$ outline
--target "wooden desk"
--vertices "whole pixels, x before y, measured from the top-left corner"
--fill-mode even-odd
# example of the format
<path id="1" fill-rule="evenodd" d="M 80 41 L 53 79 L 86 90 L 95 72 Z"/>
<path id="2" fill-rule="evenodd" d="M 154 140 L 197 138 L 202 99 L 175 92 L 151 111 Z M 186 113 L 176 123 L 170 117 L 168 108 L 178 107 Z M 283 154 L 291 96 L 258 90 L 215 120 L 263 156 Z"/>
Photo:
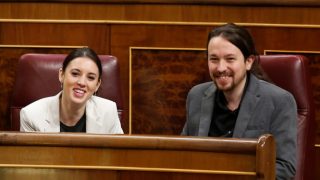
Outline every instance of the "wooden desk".
<path id="1" fill-rule="evenodd" d="M 118 135 L 73 134 L 67 133 L 54 134 L 34 133 L 22 133 L 2 132 L 0 135 L 0 179 L 78 179 L 149 179 L 155 180 L 176 179 L 230 179 L 274 179 L 275 175 L 275 144 L 272 135 L 264 135 L 256 140 L 235 139 L 186 137 L 180 136 L 152 136 Z"/>

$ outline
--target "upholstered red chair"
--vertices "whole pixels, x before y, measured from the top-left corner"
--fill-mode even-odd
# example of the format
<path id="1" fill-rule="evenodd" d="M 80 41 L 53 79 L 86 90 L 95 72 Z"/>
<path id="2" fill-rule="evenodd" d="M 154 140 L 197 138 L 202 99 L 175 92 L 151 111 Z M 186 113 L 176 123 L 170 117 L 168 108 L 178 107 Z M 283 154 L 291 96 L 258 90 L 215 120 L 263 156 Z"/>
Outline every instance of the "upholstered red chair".
<path id="1" fill-rule="evenodd" d="M 57 94 L 61 89 L 61 85 L 58 78 L 58 70 L 62 67 L 62 63 L 66 55 L 60 54 L 26 54 L 20 57 L 18 65 L 16 78 L 15 82 L 10 110 L 11 112 L 11 130 L 19 131 L 20 127 L 20 109 L 25 106 L 39 99 Z M 103 70 L 102 75 L 102 81 L 99 89 L 96 95 L 116 102 L 120 119 L 123 112 L 123 103 L 120 85 L 119 70 L 118 62 L 116 57 L 108 55 L 99 55 L 102 62 L 102 66 Z"/>
<path id="2" fill-rule="evenodd" d="M 273 82 L 275 84 L 292 93 L 295 98 L 297 104 L 298 112 L 298 145 L 297 170 L 295 178 L 297 180 L 307 180 L 314 179 L 314 158 L 315 118 L 315 111 L 313 101 L 311 85 L 311 78 L 309 74 L 309 67 L 308 60 L 306 57 L 298 55 L 265 55 L 261 56 L 260 63 L 263 69 L 269 77 Z"/>

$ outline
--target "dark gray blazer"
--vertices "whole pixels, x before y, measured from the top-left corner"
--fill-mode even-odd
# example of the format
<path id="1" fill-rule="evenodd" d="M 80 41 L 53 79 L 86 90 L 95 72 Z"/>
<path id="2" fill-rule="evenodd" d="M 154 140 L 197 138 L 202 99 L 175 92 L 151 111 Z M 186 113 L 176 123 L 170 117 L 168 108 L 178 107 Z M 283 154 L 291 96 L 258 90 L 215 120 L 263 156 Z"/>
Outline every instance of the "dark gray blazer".
<path id="1" fill-rule="evenodd" d="M 250 75 L 250 81 L 245 94 L 242 100 L 239 112 L 234 129 L 233 137 L 238 138 L 258 138 L 260 135 L 268 133 L 272 134 L 275 138 L 276 144 L 276 173 L 277 179 L 287 179 L 295 175 L 296 159 L 297 133 L 297 110 L 296 103 L 293 96 L 287 91 L 265 81 L 257 79 L 254 75 Z M 190 91 L 187 98 L 187 120 L 182 131 L 182 135 L 197 136 L 208 136 L 214 105 L 214 101 L 216 88 L 213 82 L 207 82 L 193 87 Z"/>

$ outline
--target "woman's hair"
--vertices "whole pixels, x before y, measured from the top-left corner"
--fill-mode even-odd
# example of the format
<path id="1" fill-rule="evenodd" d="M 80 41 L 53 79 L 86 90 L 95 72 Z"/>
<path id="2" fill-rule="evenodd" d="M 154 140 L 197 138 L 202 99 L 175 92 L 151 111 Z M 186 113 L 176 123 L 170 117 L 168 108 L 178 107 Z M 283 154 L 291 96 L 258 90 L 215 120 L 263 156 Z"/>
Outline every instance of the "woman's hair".
<path id="1" fill-rule="evenodd" d="M 96 53 L 91 49 L 87 47 L 83 47 L 85 48 L 80 48 L 76 49 L 69 53 L 65 59 L 64 60 L 62 68 L 62 71 L 65 72 L 65 70 L 70 62 L 75 59 L 79 57 L 87 57 L 91 59 L 97 66 L 99 71 L 99 79 L 101 79 L 102 73 L 102 68 L 101 61 Z"/>
<path id="2" fill-rule="evenodd" d="M 226 24 L 215 28 L 208 34 L 207 47 L 208 48 L 209 43 L 212 38 L 220 36 L 222 37 L 234 45 L 238 48 L 239 48 L 243 55 L 245 60 L 246 61 L 248 57 L 252 56 L 254 57 L 254 61 L 250 70 L 250 72 L 260 79 L 266 80 L 270 80 L 269 79 L 263 71 L 259 63 L 260 60 L 258 52 L 256 50 L 253 39 L 249 32 L 244 28 L 233 23 L 228 23 Z"/>

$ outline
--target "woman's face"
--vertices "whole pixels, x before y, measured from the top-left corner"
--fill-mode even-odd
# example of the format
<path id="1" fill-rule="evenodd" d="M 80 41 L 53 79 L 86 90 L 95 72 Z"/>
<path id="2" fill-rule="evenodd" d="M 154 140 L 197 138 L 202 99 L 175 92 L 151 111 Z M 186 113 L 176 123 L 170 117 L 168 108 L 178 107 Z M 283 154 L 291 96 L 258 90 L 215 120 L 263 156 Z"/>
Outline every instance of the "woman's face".
<path id="1" fill-rule="evenodd" d="M 60 68 L 59 75 L 59 79 L 63 86 L 63 93 L 64 99 L 70 103 L 74 103 L 80 105 L 84 105 L 91 96 L 97 91 L 99 87 L 101 82 L 99 78 L 99 71 L 97 66 L 94 61 L 87 57 L 79 57 L 72 60 L 67 66 L 64 73 Z"/>

